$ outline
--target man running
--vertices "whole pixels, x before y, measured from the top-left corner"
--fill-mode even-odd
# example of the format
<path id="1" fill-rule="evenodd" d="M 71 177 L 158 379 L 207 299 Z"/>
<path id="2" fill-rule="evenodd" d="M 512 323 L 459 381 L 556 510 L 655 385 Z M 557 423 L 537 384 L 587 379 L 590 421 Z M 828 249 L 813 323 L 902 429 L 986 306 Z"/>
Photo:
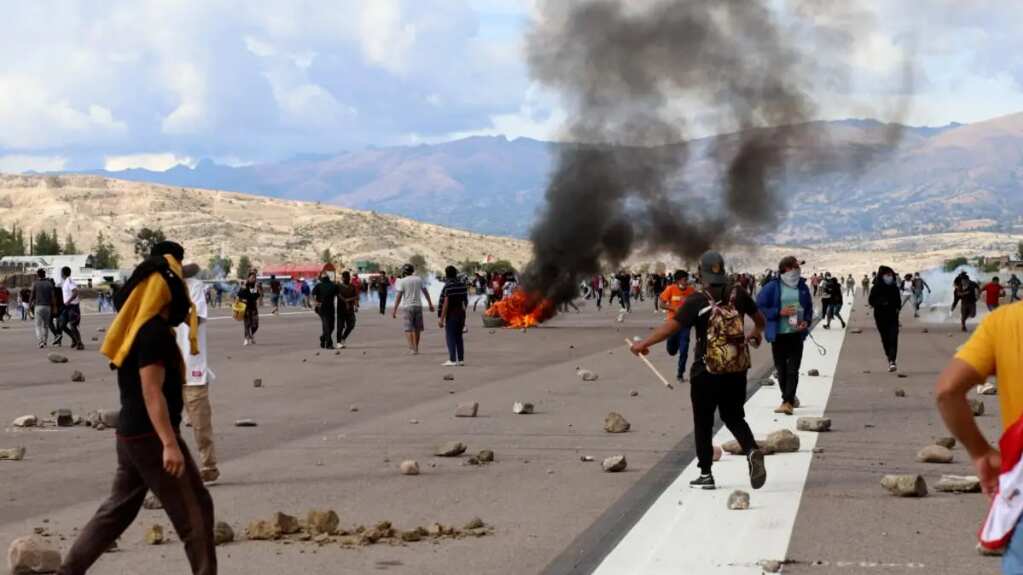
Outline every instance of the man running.
<path id="1" fill-rule="evenodd" d="M 712 474 L 713 456 L 712 438 L 716 411 L 740 444 L 747 458 L 752 488 L 759 489 L 766 481 L 764 458 L 745 419 L 744 408 L 749 360 L 747 341 L 756 347 L 760 344 L 765 323 L 765 318 L 749 295 L 739 287 L 728 284 L 724 259 L 717 252 L 707 252 L 701 258 L 700 264 L 702 283 L 706 289 L 687 298 L 681 309 L 646 339 L 632 344 L 631 351 L 637 355 L 648 355 L 651 346 L 665 340 L 679 330 L 696 329 L 695 360 L 691 370 L 691 396 L 694 422 L 694 439 L 701 476 L 690 482 L 692 488 L 713 489 L 717 486 Z M 727 318 L 739 319 L 739 323 L 728 321 L 729 326 L 741 328 L 742 316 L 751 318 L 756 326 L 742 343 L 722 341 L 720 337 Z M 715 336 L 714 347 L 710 349 L 708 337 L 713 323 Z M 746 361 L 729 361 L 724 358 L 741 358 Z"/>
<path id="2" fill-rule="evenodd" d="M 809 326 L 813 319 L 813 299 L 810 289 L 801 275 L 802 262 L 792 255 L 781 260 L 779 264 L 779 279 L 768 283 L 761 291 L 756 304 L 766 318 L 765 337 L 772 345 L 772 354 L 783 401 L 774 412 L 792 416 L 798 406 L 797 390 L 805 340 L 809 333 Z"/>
<path id="3" fill-rule="evenodd" d="M 920 318 L 919 311 L 924 300 L 924 289 L 926 289 L 929 295 L 931 293 L 931 289 L 925 280 L 921 277 L 919 272 L 917 272 L 913 275 L 911 290 L 912 288 L 914 311 L 914 318 Z"/>
<path id="4" fill-rule="evenodd" d="M 359 290 L 352 282 L 351 274 L 348 270 L 341 273 L 341 283 L 337 285 L 337 338 L 336 349 L 342 349 L 346 347 L 348 337 L 354 329 L 356 321 L 356 315 L 359 305 Z"/>
<path id="5" fill-rule="evenodd" d="M 1008 282 L 1008 285 L 1010 289 L 1010 303 L 1020 301 L 1019 292 L 1022 283 L 1016 274 L 1013 274 Z"/>
<path id="6" fill-rule="evenodd" d="M 63 304 L 58 323 L 58 330 L 71 338 L 71 348 L 83 351 L 84 347 L 78 327 L 81 320 L 81 315 L 79 291 L 77 284 L 71 279 L 71 268 L 66 266 L 61 269 L 62 282 L 61 287 L 61 292 Z"/>
<path id="7" fill-rule="evenodd" d="M 281 297 L 281 282 L 276 278 L 275 274 L 271 274 L 270 282 L 271 300 L 272 309 L 271 310 L 271 314 L 275 315 L 279 314 L 279 308 Z"/>
<path id="8" fill-rule="evenodd" d="M 245 304 L 245 308 L 243 322 L 243 331 L 244 335 L 243 346 L 246 346 L 255 344 L 254 337 L 259 328 L 259 312 L 258 307 L 263 295 L 262 288 L 258 285 L 256 272 L 252 271 L 248 275 L 245 282 L 236 295 L 236 301 L 240 301 Z"/>
<path id="9" fill-rule="evenodd" d="M 963 333 L 968 331 L 966 325 L 968 320 L 976 317 L 978 299 L 980 290 L 978 284 L 972 281 L 966 272 L 962 272 L 956 279 L 954 283 L 954 300 L 950 310 L 954 312 L 958 303 L 962 301 L 961 312 L 961 329 Z"/>
<path id="10" fill-rule="evenodd" d="M 402 277 L 396 284 L 396 298 L 391 318 L 397 318 L 399 307 L 403 312 L 403 327 L 407 337 L 410 355 L 419 355 L 420 340 L 424 325 L 422 302 L 422 296 L 426 299 L 431 313 L 435 310 L 431 298 L 424 285 L 422 278 L 416 275 L 414 266 L 409 263 L 402 267 Z M 499 281 L 495 278 L 494 283 Z"/>
<path id="11" fill-rule="evenodd" d="M 1005 294 L 1004 287 L 1001 285 L 998 277 L 994 277 L 991 282 L 985 285 L 982 289 L 985 296 L 985 302 L 989 312 L 991 312 L 998 308 L 1000 304 L 1000 300 Z"/>
<path id="12" fill-rule="evenodd" d="M 674 276 L 675 282 L 663 290 L 660 297 L 662 307 L 666 310 L 669 319 L 674 317 L 682 307 L 688 297 L 695 293 L 695 289 L 689 285 L 689 273 L 684 270 L 676 270 Z M 680 383 L 684 382 L 688 358 L 690 339 L 690 329 L 680 329 L 667 338 L 667 353 L 672 356 L 679 354 L 676 380 Z"/>
<path id="13" fill-rule="evenodd" d="M 831 322 L 833 318 L 837 317 L 844 329 L 847 326 L 841 314 L 843 303 L 842 287 L 839 281 L 838 277 L 831 277 L 826 280 L 822 288 L 824 293 L 824 299 L 822 302 L 826 301 L 824 312 L 826 322 L 823 329 L 830 329 Z"/>

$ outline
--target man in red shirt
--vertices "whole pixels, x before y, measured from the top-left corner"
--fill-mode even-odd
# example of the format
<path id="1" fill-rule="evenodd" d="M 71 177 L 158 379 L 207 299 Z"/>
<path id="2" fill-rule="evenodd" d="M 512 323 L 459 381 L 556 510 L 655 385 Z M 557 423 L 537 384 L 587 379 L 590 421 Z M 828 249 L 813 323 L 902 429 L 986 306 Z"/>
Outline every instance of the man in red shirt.
<path id="1" fill-rule="evenodd" d="M 993 311 L 999 307 L 1000 303 L 1000 298 L 1004 296 L 1004 289 L 1001 285 L 998 277 L 994 277 L 991 282 L 985 285 L 981 290 L 984 292 L 986 304 L 989 311 Z"/>
<path id="2" fill-rule="evenodd" d="M 4 285 L 0 284 L 0 322 L 5 321 L 5 317 L 10 317 L 8 310 L 10 295 L 8 288 Z"/>

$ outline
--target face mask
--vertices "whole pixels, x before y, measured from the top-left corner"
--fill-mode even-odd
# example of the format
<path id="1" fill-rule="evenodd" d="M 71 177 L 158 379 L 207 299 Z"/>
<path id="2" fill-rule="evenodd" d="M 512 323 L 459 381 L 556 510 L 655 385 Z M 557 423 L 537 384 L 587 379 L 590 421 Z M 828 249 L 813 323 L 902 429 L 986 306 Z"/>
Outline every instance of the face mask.
<path id="1" fill-rule="evenodd" d="M 790 287 L 795 287 L 798 283 L 801 277 L 801 273 L 799 269 L 795 269 L 788 271 L 781 274 L 781 281 Z"/>
<path id="2" fill-rule="evenodd" d="M 884 275 L 883 278 L 884 283 L 888 285 L 892 285 L 895 283 L 895 279 L 893 276 L 889 275 Z"/>

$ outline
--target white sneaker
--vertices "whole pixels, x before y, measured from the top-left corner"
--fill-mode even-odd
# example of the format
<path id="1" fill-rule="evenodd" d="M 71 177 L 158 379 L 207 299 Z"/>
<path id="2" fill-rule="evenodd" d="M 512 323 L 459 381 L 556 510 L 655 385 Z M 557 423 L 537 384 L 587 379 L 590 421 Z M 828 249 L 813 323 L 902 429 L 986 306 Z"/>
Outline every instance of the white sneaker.
<path id="1" fill-rule="evenodd" d="M 340 349 L 344 348 L 344 344 L 340 342 L 339 342 L 335 344 L 334 348 L 336 349 Z"/>
<path id="2" fill-rule="evenodd" d="M 342 341 L 338 343 L 340 349 L 345 349 L 346 347 L 346 341 Z"/>
<path id="3" fill-rule="evenodd" d="M 459 365 L 455 362 L 449 360 L 441 364 L 442 366 L 447 367 L 455 366 Z"/>
<path id="4" fill-rule="evenodd" d="M 457 364 L 459 366 L 465 366 L 465 362 L 463 361 L 458 361 Z"/>
<path id="5" fill-rule="evenodd" d="M 246 338 L 244 339 L 243 340 L 243 346 L 248 346 L 249 344 L 249 340 L 250 339 Z"/>

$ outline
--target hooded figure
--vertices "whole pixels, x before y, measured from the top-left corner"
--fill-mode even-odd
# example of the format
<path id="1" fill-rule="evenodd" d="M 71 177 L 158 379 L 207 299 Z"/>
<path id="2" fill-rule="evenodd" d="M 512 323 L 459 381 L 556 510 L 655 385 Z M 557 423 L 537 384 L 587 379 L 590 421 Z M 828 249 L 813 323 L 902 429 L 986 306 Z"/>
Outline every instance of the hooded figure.
<path id="1" fill-rule="evenodd" d="M 901 311 L 903 301 L 898 282 L 897 276 L 892 268 L 881 265 L 878 270 L 869 297 L 869 303 L 873 310 L 876 325 L 880 334 L 884 350 L 889 363 L 889 372 L 897 371 L 897 361 L 899 326 L 899 315 Z"/>

